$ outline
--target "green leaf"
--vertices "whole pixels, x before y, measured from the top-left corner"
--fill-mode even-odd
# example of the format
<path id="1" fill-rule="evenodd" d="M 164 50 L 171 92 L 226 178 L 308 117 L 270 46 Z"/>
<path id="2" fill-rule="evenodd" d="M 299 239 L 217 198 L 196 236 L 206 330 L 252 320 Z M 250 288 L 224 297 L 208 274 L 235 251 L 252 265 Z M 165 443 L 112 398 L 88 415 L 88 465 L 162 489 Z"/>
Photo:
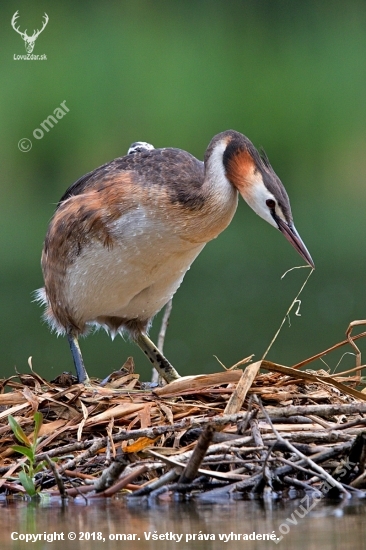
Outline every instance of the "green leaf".
<path id="1" fill-rule="evenodd" d="M 34 431 L 34 440 L 33 445 L 36 445 L 37 443 L 38 434 L 43 422 L 43 416 L 41 412 L 37 411 L 34 415 L 35 426 Z"/>
<path id="2" fill-rule="evenodd" d="M 12 415 L 8 415 L 8 418 L 9 424 L 15 436 L 20 442 L 24 443 L 27 447 L 31 447 L 31 443 L 21 427 Z"/>
<path id="3" fill-rule="evenodd" d="M 35 458 L 33 450 L 27 447 L 15 445 L 11 447 L 14 451 L 23 455 L 27 457 L 30 461 L 32 463 L 34 462 Z"/>
<path id="4" fill-rule="evenodd" d="M 23 471 L 22 470 L 19 474 L 19 480 L 21 484 L 27 492 L 29 496 L 33 497 L 33 496 L 37 495 L 37 492 L 33 481 L 31 477 L 30 477 Z"/>
<path id="5" fill-rule="evenodd" d="M 46 461 L 43 461 L 39 463 L 33 470 L 34 475 L 38 473 L 43 470 L 46 465 L 47 467 L 47 465 Z"/>

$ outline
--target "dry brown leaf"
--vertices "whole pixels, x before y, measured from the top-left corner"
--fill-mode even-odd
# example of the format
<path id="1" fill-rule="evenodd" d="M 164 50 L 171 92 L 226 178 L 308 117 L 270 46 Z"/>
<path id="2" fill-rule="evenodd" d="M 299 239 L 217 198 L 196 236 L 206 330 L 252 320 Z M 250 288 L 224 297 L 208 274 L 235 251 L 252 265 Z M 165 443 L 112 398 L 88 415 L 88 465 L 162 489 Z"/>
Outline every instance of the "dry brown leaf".
<path id="1" fill-rule="evenodd" d="M 167 419 L 170 424 L 173 424 L 174 422 L 173 414 L 171 408 L 163 403 L 160 403 L 159 406 L 160 408 L 163 412 Z"/>
<path id="2" fill-rule="evenodd" d="M 137 415 L 140 420 L 141 429 L 142 428 L 146 428 L 151 425 L 151 409 L 153 405 L 153 403 L 148 403 L 139 411 L 138 411 Z"/>
<path id="3" fill-rule="evenodd" d="M 247 366 L 242 374 L 235 390 L 231 396 L 224 410 L 224 414 L 234 414 L 240 411 L 242 407 L 247 394 L 251 386 L 261 367 L 261 361 L 258 361 Z"/>
<path id="4" fill-rule="evenodd" d="M 152 392 L 159 396 L 176 395 L 182 392 L 190 390 L 193 394 L 195 390 L 212 387 L 213 386 L 238 382 L 243 372 L 242 370 L 230 370 L 222 372 L 205 375 L 201 375 L 182 377 L 160 388 L 156 389 Z"/>
<path id="5" fill-rule="evenodd" d="M 159 438 L 151 439 L 146 437 L 142 437 L 137 440 L 132 444 L 130 445 L 122 446 L 124 452 L 129 453 L 136 453 L 141 451 L 153 445 Z"/>
<path id="6" fill-rule="evenodd" d="M 126 403 L 111 408 L 95 416 L 88 418 L 85 425 L 90 426 L 109 421 L 113 416 L 115 419 L 123 417 L 142 409 L 146 405 L 143 403 L 136 404 L 132 403 Z"/>
<path id="7" fill-rule="evenodd" d="M 82 433 L 84 427 L 89 415 L 88 409 L 87 408 L 82 401 L 80 403 L 83 415 L 83 418 L 79 425 L 77 432 L 77 441 L 81 441 Z"/>
<path id="8" fill-rule="evenodd" d="M 192 416 L 196 414 L 201 413 L 201 408 L 197 407 L 190 407 L 189 409 L 182 412 L 176 413 L 175 414 L 174 410 L 172 411 L 174 415 L 174 421 L 176 421 L 182 418 L 184 418 L 188 416 Z M 213 410 L 214 408 L 209 406 L 210 410 Z"/>
<path id="9" fill-rule="evenodd" d="M 261 398 L 265 401 L 272 401 L 283 402 L 296 396 L 294 396 L 295 395 L 288 392 L 280 392 L 274 393 L 268 392 L 264 392 L 262 393 L 261 394 Z M 300 396 L 298 395 L 297 395 L 298 398 Z"/>
<path id="10" fill-rule="evenodd" d="M 26 401 L 25 403 L 18 405 L 12 407 L 1 412 L 0 413 L 0 419 L 5 418 L 3 417 L 7 418 L 9 415 L 9 414 L 13 415 L 18 412 L 21 411 L 23 411 L 29 408 L 29 403 Z"/>
<path id="11" fill-rule="evenodd" d="M 4 394 L 0 394 L 0 406 L 12 406 L 24 403 L 27 401 L 22 392 L 15 391 L 15 392 L 8 393 Z"/>
<path id="12" fill-rule="evenodd" d="M 326 385 L 333 386 L 340 390 L 344 393 L 352 396 L 360 400 L 365 401 L 366 399 L 366 395 L 361 392 L 347 386 L 346 385 L 336 381 L 335 379 L 329 376 L 325 377 L 320 376 L 304 371 L 299 371 L 295 369 L 276 364 L 266 360 L 262 361 L 262 367 L 269 370 L 272 370 L 286 374 L 295 378 L 301 378 Z"/>
<path id="13" fill-rule="evenodd" d="M 108 384 L 107 388 L 109 388 L 116 389 L 126 385 L 130 382 L 132 381 L 134 386 L 135 385 L 139 379 L 139 375 L 137 374 L 128 374 L 126 375 L 121 377 L 114 380 Z M 126 387 L 125 389 L 131 389 Z"/>
<path id="14" fill-rule="evenodd" d="M 51 434 L 57 433 L 57 431 L 65 425 L 67 421 L 63 419 L 59 419 L 61 420 L 56 420 L 51 422 L 45 423 L 43 423 L 41 427 L 39 432 L 39 436 L 43 436 L 53 433 Z"/>
<path id="15" fill-rule="evenodd" d="M 24 387 L 23 394 L 24 396 L 30 404 L 32 408 L 32 411 L 35 412 L 38 410 L 39 403 L 40 401 L 28 387 Z"/>

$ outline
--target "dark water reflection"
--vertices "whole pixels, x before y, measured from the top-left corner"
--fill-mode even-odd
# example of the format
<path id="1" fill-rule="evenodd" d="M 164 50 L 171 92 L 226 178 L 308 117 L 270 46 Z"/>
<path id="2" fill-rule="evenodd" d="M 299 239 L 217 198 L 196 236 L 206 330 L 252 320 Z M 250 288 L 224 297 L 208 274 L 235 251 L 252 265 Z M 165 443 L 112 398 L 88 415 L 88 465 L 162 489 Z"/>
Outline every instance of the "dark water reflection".
<path id="1" fill-rule="evenodd" d="M 0 550 L 15 549 L 40 549 L 69 550 L 74 548 L 113 550 L 120 548 L 133 550 L 154 549 L 164 550 L 175 548 L 180 550 L 191 548 L 221 550 L 226 547 L 232 549 L 246 548 L 257 549 L 279 548 L 283 549 L 362 550 L 366 549 L 366 502 L 328 504 L 321 502 L 302 519 L 293 515 L 297 525 L 291 524 L 291 516 L 299 506 L 300 501 L 289 504 L 248 502 L 233 502 L 221 504 L 169 502 L 148 507 L 141 503 L 131 506 L 121 499 L 108 502 L 99 502 L 86 505 L 83 501 L 69 503 L 64 509 L 57 503 L 0 503 Z M 278 544 L 267 540 L 220 540 L 219 535 L 242 534 L 270 534 L 274 531 L 278 537 L 282 532 L 288 532 Z M 28 542 L 20 540 L 11 540 L 11 532 L 14 538 L 27 534 L 54 534 L 64 533 L 64 540 Z M 147 541 L 144 533 L 155 533 L 172 538 L 170 534 L 183 535 L 180 541 L 168 540 Z M 215 540 L 186 540 L 187 536 L 200 533 L 214 536 Z M 108 539 L 118 533 L 130 534 L 135 540 L 116 541 Z M 79 540 L 79 533 L 89 532 L 95 540 Z M 70 541 L 67 537 L 70 532 L 76 533 L 77 539 Z"/>

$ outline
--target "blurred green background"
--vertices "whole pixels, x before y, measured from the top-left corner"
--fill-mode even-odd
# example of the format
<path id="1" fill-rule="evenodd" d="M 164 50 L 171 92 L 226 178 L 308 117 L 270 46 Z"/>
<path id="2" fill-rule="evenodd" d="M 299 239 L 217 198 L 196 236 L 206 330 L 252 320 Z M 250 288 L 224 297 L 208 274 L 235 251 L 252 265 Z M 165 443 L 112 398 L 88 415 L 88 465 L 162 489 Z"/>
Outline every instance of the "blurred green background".
<path id="1" fill-rule="evenodd" d="M 27 370 L 27 357 L 32 356 L 35 370 L 51 378 L 73 366 L 66 341 L 51 334 L 40 318 L 41 310 L 32 300 L 32 291 L 42 285 L 40 258 L 43 239 L 55 205 L 66 188 L 82 175 L 109 160 L 125 154 L 131 142 L 144 139 L 157 147 L 172 146 L 185 149 L 201 159 L 212 136 L 231 127 L 247 135 L 258 147 L 262 145 L 290 195 L 295 223 L 317 266 L 302 295 L 301 316 L 291 315 L 268 357 L 289 366 L 343 339 L 348 322 L 365 317 L 366 248 L 364 243 L 366 188 L 366 5 L 364 1 L 219 0 L 72 2 L 11 0 L 1 3 L 1 77 L 0 126 L 1 190 L 0 243 L 1 256 L 0 339 L 1 376 Z M 220 370 L 214 354 L 228 367 L 253 352 L 259 360 L 309 271 L 296 269 L 281 280 L 284 271 L 303 262 L 282 235 L 260 219 L 241 201 L 231 226 L 202 251 L 176 295 L 164 353 L 182 374 Z M 139 349 L 118 337 L 113 343 L 103 331 L 80 342 L 89 374 L 103 376 L 122 365 L 132 353 L 143 379 L 149 378 L 150 366 Z M 18 9 L 20 30 L 39 28 L 45 11 L 50 23 L 36 41 L 33 54 L 47 54 L 47 61 L 15 61 L 12 56 L 26 53 L 23 41 L 9 23 Z M 41 139 L 36 141 L 31 134 L 65 100 L 70 112 Z M 16 145 L 21 138 L 32 139 L 32 150 L 23 154 Z M 333 370 L 344 350 L 325 359 Z M 339 368 L 354 366 L 354 358 L 347 354 Z M 151 334 L 156 340 L 161 316 L 156 319 Z"/>

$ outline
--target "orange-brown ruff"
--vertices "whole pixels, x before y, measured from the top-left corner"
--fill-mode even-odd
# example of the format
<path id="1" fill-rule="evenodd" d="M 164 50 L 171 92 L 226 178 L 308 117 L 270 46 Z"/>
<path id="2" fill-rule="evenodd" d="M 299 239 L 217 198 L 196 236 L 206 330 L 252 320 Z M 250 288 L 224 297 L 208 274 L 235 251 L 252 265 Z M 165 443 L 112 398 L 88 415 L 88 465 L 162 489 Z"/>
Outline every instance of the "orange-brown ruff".
<path id="1" fill-rule="evenodd" d="M 266 158 L 262 158 L 249 140 L 237 131 L 227 131 L 215 136 L 209 145 L 203 164 L 187 152 L 175 148 L 152 149 L 137 148 L 135 153 L 119 158 L 98 168 L 81 178 L 69 188 L 61 199 L 49 226 L 44 245 L 42 263 L 45 287 L 37 293 L 46 306 L 45 318 L 59 334 L 67 334 L 80 382 L 88 380 L 77 341 L 78 336 L 85 333 L 91 325 L 103 326 L 113 335 L 126 330 L 143 350 L 160 373 L 168 381 L 177 378 L 178 374 L 147 336 L 146 331 L 151 320 L 176 292 L 186 272 L 205 244 L 224 230 L 230 222 L 236 210 L 239 192 L 257 213 L 282 232 L 309 264 L 313 266 L 311 258 L 293 225 L 289 201 L 285 190 Z"/>

